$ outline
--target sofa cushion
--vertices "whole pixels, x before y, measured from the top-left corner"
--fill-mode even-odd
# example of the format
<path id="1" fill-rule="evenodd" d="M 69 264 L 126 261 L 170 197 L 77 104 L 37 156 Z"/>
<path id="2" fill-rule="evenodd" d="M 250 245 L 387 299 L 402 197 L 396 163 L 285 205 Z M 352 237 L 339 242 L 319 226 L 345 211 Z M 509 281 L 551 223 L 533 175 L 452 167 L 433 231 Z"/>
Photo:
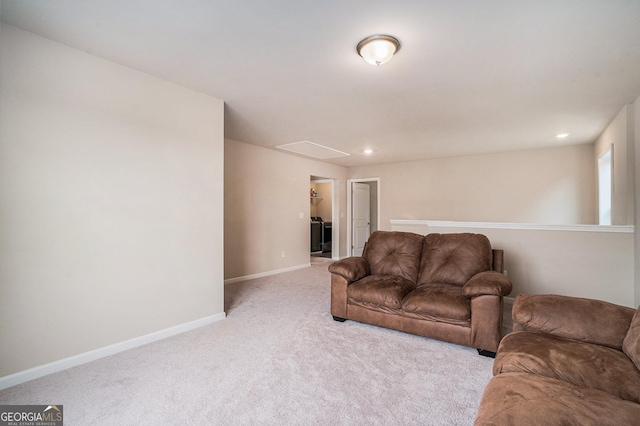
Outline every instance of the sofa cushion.
<path id="1" fill-rule="evenodd" d="M 621 351 L 600 345 L 583 342 L 540 333 L 522 331 L 511 333 L 504 337 L 500 344 L 493 368 L 494 375 L 509 372 L 522 372 L 554 378 L 579 386 L 601 390 L 622 399 L 640 403 L 640 372 L 627 356 Z"/>
<path id="2" fill-rule="evenodd" d="M 524 373 L 505 373 L 492 378 L 484 391 L 478 413 L 475 422 L 475 426 L 504 425 L 637 425 L 640 418 L 640 404 L 620 399 L 601 391 L 577 386 L 556 379 Z"/>
<path id="3" fill-rule="evenodd" d="M 461 321 L 470 321 L 471 315 L 470 300 L 463 295 L 461 286 L 444 283 L 429 283 L 421 286 L 406 296 L 402 304 L 402 308 L 404 312 L 414 314 L 429 319 L 451 319 Z"/>
<path id="4" fill-rule="evenodd" d="M 607 346 L 621 351 L 623 342 L 635 313 L 634 309 L 599 300 L 549 294 L 543 295 L 519 294 L 515 299 L 512 310 L 513 330 L 525 330 L 550 334 L 566 338 Z"/>
<path id="5" fill-rule="evenodd" d="M 486 236 L 479 234 L 464 233 L 452 234 L 443 234 L 433 233 L 426 236 L 423 243 L 420 271 L 417 282 L 419 286 L 425 283 L 432 283 L 436 282 L 463 285 L 474 275 L 483 271 L 491 270 L 492 264 L 492 251 L 490 243 Z"/>
<path id="6" fill-rule="evenodd" d="M 631 322 L 631 324 L 623 342 L 622 348 L 624 352 L 634 363 L 637 368 L 640 369 L 640 307 L 638 307 Z"/>
<path id="7" fill-rule="evenodd" d="M 381 306 L 393 309 L 400 309 L 405 295 L 415 289 L 415 283 L 399 276 L 379 275 L 370 275 L 348 286 L 347 291 L 347 296 L 349 300 L 353 300 L 357 302 L 363 302 L 377 306 Z"/>
<path id="8" fill-rule="evenodd" d="M 362 256 L 366 259 L 370 266 L 372 275 L 395 275 L 400 276 L 415 283 L 417 279 L 422 251 L 423 236 L 417 234 L 406 232 L 400 232 L 376 231 L 370 236 Z"/>

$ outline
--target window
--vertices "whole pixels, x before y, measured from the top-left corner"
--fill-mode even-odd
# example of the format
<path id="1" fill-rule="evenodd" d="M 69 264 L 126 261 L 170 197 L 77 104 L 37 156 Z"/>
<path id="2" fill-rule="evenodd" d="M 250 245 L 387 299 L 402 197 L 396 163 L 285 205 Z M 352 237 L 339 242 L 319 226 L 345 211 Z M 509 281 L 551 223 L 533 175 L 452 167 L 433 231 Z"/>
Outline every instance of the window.
<path id="1" fill-rule="evenodd" d="M 598 194 L 599 202 L 599 225 L 612 225 L 612 207 L 613 159 L 612 151 L 614 146 L 610 146 L 608 150 L 598 158 L 598 172 L 599 190 Z"/>

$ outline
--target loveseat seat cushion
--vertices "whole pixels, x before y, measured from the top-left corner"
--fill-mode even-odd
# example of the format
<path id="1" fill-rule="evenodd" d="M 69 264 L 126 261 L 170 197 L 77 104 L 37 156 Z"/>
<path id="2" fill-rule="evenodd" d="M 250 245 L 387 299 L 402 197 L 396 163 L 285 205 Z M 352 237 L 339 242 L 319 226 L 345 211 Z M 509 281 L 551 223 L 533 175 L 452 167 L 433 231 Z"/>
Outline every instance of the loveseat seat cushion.
<path id="1" fill-rule="evenodd" d="M 445 322 L 461 323 L 467 325 L 471 317 L 471 313 L 470 300 L 462 294 L 462 287 L 458 285 L 445 283 L 429 283 L 421 286 L 407 295 L 402 304 L 403 311 L 409 316 L 433 320 L 442 320 Z"/>
<path id="2" fill-rule="evenodd" d="M 616 425 L 638 425 L 640 417 L 640 405 L 629 401 L 623 400 L 599 390 L 577 386 L 552 378 L 524 373 L 506 373 L 493 377 L 484 391 L 475 423 L 476 426 L 535 425 Z"/>
<path id="3" fill-rule="evenodd" d="M 638 307 L 631 322 L 631 324 L 623 342 L 622 350 L 632 360 L 637 368 L 640 369 L 640 307 Z"/>
<path id="4" fill-rule="evenodd" d="M 417 279 L 422 251 L 424 237 L 415 233 L 405 232 L 375 231 L 371 234 L 366 245 L 363 256 L 370 265 L 372 275 L 393 275 L 400 276 L 415 283 Z"/>
<path id="5" fill-rule="evenodd" d="M 494 375 L 509 372 L 523 372 L 558 379 L 579 386 L 601 390 L 622 399 L 640 403 L 640 372 L 629 358 L 621 351 L 601 345 L 592 344 L 541 333 L 520 331 L 511 333 L 504 337 L 500 344 L 493 368 Z"/>
<path id="6" fill-rule="evenodd" d="M 347 291 L 348 303 L 354 304 L 370 308 L 376 309 L 381 307 L 390 309 L 393 311 L 401 309 L 403 300 L 408 293 L 415 289 L 415 283 L 407 279 L 400 276 L 378 275 L 370 275 L 348 286 Z"/>
<path id="7" fill-rule="evenodd" d="M 492 251 L 490 243 L 487 237 L 481 234 L 463 233 L 445 234 L 433 233 L 427 235 L 424 240 L 420 265 L 420 270 L 417 282 L 419 286 L 425 283 L 445 283 L 463 285 L 475 274 L 492 269 Z"/>

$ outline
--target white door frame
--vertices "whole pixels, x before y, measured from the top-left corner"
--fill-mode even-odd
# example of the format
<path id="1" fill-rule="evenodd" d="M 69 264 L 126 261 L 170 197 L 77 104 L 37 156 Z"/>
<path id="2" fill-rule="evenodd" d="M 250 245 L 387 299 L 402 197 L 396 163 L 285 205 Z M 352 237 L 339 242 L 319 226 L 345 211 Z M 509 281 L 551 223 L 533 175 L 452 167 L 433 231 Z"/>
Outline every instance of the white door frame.
<path id="1" fill-rule="evenodd" d="M 353 196 L 352 183 L 377 182 L 376 189 L 376 229 L 380 229 L 380 178 L 355 178 L 353 179 L 347 179 L 347 230 L 346 234 L 347 240 L 347 257 L 352 256 L 353 251 L 352 242 L 352 210 Z"/>

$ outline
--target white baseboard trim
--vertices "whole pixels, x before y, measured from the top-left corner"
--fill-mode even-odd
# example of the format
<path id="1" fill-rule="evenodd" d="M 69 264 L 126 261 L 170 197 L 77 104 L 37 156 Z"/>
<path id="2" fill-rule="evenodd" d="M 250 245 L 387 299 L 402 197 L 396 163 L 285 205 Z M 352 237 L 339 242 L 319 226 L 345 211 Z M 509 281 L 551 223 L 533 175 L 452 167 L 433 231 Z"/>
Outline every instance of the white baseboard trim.
<path id="1" fill-rule="evenodd" d="M 135 338 L 86 352 L 16 373 L 6 376 L 0 378 L 0 390 L 57 372 L 93 361 L 150 343 L 157 341 L 213 323 L 223 320 L 226 316 L 225 312 L 220 313 L 171 327 L 155 332 Z"/>
<path id="2" fill-rule="evenodd" d="M 225 285 L 243 281 L 274 275 L 281 273 L 288 272 L 309 267 L 311 266 L 311 263 L 303 264 L 285 268 L 270 271 L 254 274 L 233 278 L 223 280 Z"/>

